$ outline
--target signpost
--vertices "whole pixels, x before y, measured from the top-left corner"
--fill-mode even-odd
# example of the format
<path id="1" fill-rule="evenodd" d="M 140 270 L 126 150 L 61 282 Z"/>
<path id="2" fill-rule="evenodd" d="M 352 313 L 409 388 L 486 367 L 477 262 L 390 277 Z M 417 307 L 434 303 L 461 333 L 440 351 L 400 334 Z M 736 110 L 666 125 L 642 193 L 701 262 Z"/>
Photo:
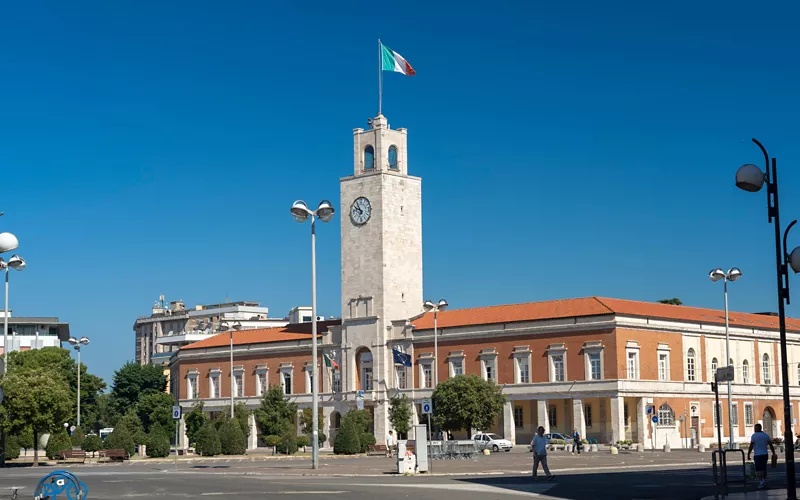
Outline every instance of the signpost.
<path id="1" fill-rule="evenodd" d="M 431 415 L 433 410 L 432 399 L 422 399 L 421 406 L 422 414 L 427 415 L 428 429 L 428 449 L 429 469 L 432 473 L 432 463 L 431 442 L 432 438 L 431 433 L 432 433 L 431 424 Z"/>
<path id="2" fill-rule="evenodd" d="M 729 381 L 733 382 L 735 377 L 734 374 L 734 367 L 732 364 L 731 366 L 721 367 L 717 369 L 716 373 L 715 378 L 717 382 L 724 382 Z"/>
<path id="3" fill-rule="evenodd" d="M 179 426 L 181 418 L 181 408 L 178 404 L 172 407 L 172 417 L 175 422 L 175 467 L 177 471 L 178 448 L 179 432 Z"/>
<path id="4" fill-rule="evenodd" d="M 356 395 L 357 404 L 357 408 L 360 410 L 364 410 L 364 392 L 363 390 L 359 390 Z"/>
<path id="5" fill-rule="evenodd" d="M 659 420 L 657 415 L 652 415 L 651 419 L 653 432 L 652 447 L 654 453 L 655 451 L 657 440 L 657 425 Z"/>

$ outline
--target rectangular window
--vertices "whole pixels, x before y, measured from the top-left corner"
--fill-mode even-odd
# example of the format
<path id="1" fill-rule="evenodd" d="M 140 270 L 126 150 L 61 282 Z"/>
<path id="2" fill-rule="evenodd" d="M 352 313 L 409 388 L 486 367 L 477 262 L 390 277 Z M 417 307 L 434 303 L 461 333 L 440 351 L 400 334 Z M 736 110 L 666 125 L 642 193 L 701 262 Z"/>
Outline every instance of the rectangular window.
<path id="1" fill-rule="evenodd" d="M 624 415 L 623 420 L 624 418 L 624 424 L 626 428 L 630 426 L 629 417 L 628 404 L 624 404 Z"/>
<path id="2" fill-rule="evenodd" d="M 588 427 L 592 426 L 592 411 L 591 405 L 585 405 L 584 412 L 585 425 Z"/>
<path id="3" fill-rule="evenodd" d="M 210 378 L 211 384 L 211 398 L 220 398 L 220 379 L 219 375 L 215 375 Z"/>
<path id="4" fill-rule="evenodd" d="M 601 364 L 600 353 L 589 353 L 589 359 L 591 376 L 591 380 L 602 380 L 601 369 Z"/>
<path id="5" fill-rule="evenodd" d="M 341 392 L 341 372 L 338 370 L 334 370 L 332 378 L 333 391 L 336 392 Z"/>
<path id="6" fill-rule="evenodd" d="M 361 380 L 362 386 L 362 390 L 367 391 L 371 391 L 373 388 L 373 374 L 372 367 L 362 367 L 362 376 Z"/>
<path id="7" fill-rule="evenodd" d="M 257 385 L 258 395 L 262 395 L 268 391 L 267 373 L 265 372 L 257 374 Z"/>
<path id="8" fill-rule="evenodd" d="M 555 405 L 551 405 L 549 406 L 548 417 L 549 425 L 552 431 L 557 425 L 557 409 Z"/>
<path id="9" fill-rule="evenodd" d="M 745 421 L 745 426 L 749 427 L 754 425 L 753 410 L 753 406 L 749 403 L 745 403 L 744 407 Z"/>
<path id="10" fill-rule="evenodd" d="M 695 382 L 695 362 L 694 355 L 691 349 L 689 355 L 687 359 L 687 375 L 688 381 Z"/>
<path id="11" fill-rule="evenodd" d="M 519 377 L 519 383 L 525 384 L 530 383 L 530 371 L 529 362 L 527 357 L 521 357 L 517 358 Z"/>
<path id="12" fill-rule="evenodd" d="M 427 363 L 423 365 L 423 388 L 432 388 L 432 366 Z"/>
<path id="13" fill-rule="evenodd" d="M 292 374 L 289 372 L 282 372 L 282 386 L 284 394 L 289 395 L 287 394 L 292 394 Z"/>
<path id="14" fill-rule="evenodd" d="M 659 380 L 667 380 L 668 378 L 667 370 L 668 364 L 668 355 L 665 353 L 659 353 L 658 366 L 658 372 Z"/>
<path id="15" fill-rule="evenodd" d="M 235 397 L 239 397 L 239 398 L 243 397 L 243 374 L 239 373 L 234 375 L 234 379 Z"/>
<path id="16" fill-rule="evenodd" d="M 628 352 L 627 357 L 627 379 L 637 379 L 638 365 L 638 353 L 634 352 Z"/>
<path id="17" fill-rule="evenodd" d="M 553 378 L 555 382 L 564 382 L 565 378 L 564 369 L 564 359 L 563 355 L 552 355 L 553 371 Z"/>
<path id="18" fill-rule="evenodd" d="M 493 359 L 486 359 L 484 361 L 485 379 L 488 381 L 496 381 L 495 360 Z"/>
<path id="19" fill-rule="evenodd" d="M 738 403 L 732 403 L 732 412 L 731 417 L 733 426 L 738 426 L 739 422 L 738 421 Z"/>
<path id="20" fill-rule="evenodd" d="M 404 366 L 397 366 L 396 368 L 397 380 L 399 389 L 407 389 L 407 385 L 406 370 Z"/>
<path id="21" fill-rule="evenodd" d="M 188 377 L 188 390 L 187 399 L 195 399 L 199 397 L 197 383 L 197 377 Z"/>
<path id="22" fill-rule="evenodd" d="M 524 428 L 523 427 L 523 408 L 521 407 L 514 407 L 514 418 L 515 428 L 520 429 Z"/>
<path id="23" fill-rule="evenodd" d="M 452 360 L 452 364 L 453 376 L 459 376 L 463 375 L 463 361 L 462 359 Z"/>

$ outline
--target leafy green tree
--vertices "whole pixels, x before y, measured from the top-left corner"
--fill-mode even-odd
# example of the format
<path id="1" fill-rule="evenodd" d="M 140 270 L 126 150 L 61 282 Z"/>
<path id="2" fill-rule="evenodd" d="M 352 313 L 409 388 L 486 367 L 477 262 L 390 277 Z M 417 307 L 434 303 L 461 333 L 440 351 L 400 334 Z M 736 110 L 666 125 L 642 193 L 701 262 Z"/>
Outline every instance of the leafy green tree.
<path id="1" fill-rule="evenodd" d="M 52 460 L 59 458 L 59 451 L 72 450 L 72 443 L 70 438 L 66 431 L 62 429 L 60 431 L 50 435 L 45 450 L 47 457 Z"/>
<path id="2" fill-rule="evenodd" d="M 402 434 L 405 435 L 410 431 L 412 412 L 411 402 L 404 393 L 401 397 L 391 397 L 388 417 L 392 426 L 396 431 L 398 435 Z"/>
<path id="3" fill-rule="evenodd" d="M 153 425 L 158 424 L 165 429 L 173 425 L 172 412 L 172 407 L 175 403 L 174 397 L 170 394 L 164 392 L 154 393 L 146 393 L 140 396 L 136 404 L 136 412 L 142 423 L 142 428 L 148 433 Z"/>
<path id="4" fill-rule="evenodd" d="M 84 433 L 81 427 L 79 425 L 73 432 L 71 436 L 71 440 L 74 447 L 80 447 L 82 442 L 85 437 Z"/>
<path id="5" fill-rule="evenodd" d="M 202 456 L 215 456 L 221 454 L 221 444 L 219 436 L 215 426 L 211 421 L 207 421 L 200 430 L 196 434 L 195 450 Z"/>
<path id="6" fill-rule="evenodd" d="M 117 426 L 114 430 L 105 440 L 103 444 L 104 449 L 108 450 L 115 449 L 124 449 L 129 456 L 133 456 L 135 452 L 135 443 L 133 437 L 126 426 Z"/>
<path id="7" fill-rule="evenodd" d="M 241 455 L 245 454 L 246 448 L 246 439 L 237 420 L 235 419 L 229 419 L 221 425 L 219 432 L 219 436 L 222 454 L 227 455 Z"/>
<path id="8" fill-rule="evenodd" d="M 354 424 L 359 436 L 362 434 L 371 432 L 372 418 L 371 414 L 366 410 L 351 410 L 342 417 L 342 427 L 347 422 L 351 422 Z"/>
<path id="9" fill-rule="evenodd" d="M 656 302 L 663 304 L 676 305 L 683 305 L 683 304 L 680 298 L 672 298 L 670 299 L 661 299 Z"/>
<path id="10" fill-rule="evenodd" d="M 122 428 L 124 428 L 132 437 L 145 431 L 138 415 L 134 410 L 130 410 L 118 420 L 116 426 L 113 428 L 116 430 Z"/>
<path id="11" fill-rule="evenodd" d="M 13 435 L 6 435 L 5 452 L 5 458 L 8 460 L 13 460 L 19 458 L 21 446 L 20 446 L 18 437 Z"/>
<path id="12" fill-rule="evenodd" d="M 359 435 L 360 437 L 361 431 L 354 420 L 348 420 L 343 418 L 342 423 L 337 433 L 334 445 L 334 454 L 345 454 L 350 455 L 359 453 L 361 449 Z"/>
<path id="13" fill-rule="evenodd" d="M 170 452 L 170 439 L 168 434 L 159 423 L 152 424 L 147 441 L 147 456 L 155 458 L 161 458 L 169 456 Z"/>
<path id="14" fill-rule="evenodd" d="M 433 420 L 436 425 L 447 431 L 472 429 L 487 430 L 491 428 L 495 419 L 502 410 L 506 399 L 498 385 L 491 381 L 487 381 L 476 375 L 465 375 L 451 378 L 439 384 L 433 395 L 433 405 L 435 412 Z"/>
<path id="15" fill-rule="evenodd" d="M 278 452 L 290 455 L 296 453 L 298 447 L 296 429 L 292 424 L 286 423 L 280 435 L 280 441 L 278 447 Z"/>
<path id="16" fill-rule="evenodd" d="M 301 447 L 305 450 L 306 447 L 310 446 L 311 440 L 308 435 L 299 435 L 301 436 L 297 436 L 296 441 L 297 447 Z"/>
<path id="17" fill-rule="evenodd" d="M 81 412 L 86 414 L 83 418 L 85 418 L 84 424 L 86 429 L 89 429 L 96 433 L 105 428 L 113 428 L 121 416 L 116 410 L 112 400 L 111 395 L 107 393 L 102 393 L 96 399 L 96 405 L 92 411 Z"/>
<path id="18" fill-rule="evenodd" d="M 203 402 L 198 402 L 184 418 L 187 437 L 190 443 L 194 443 L 196 439 L 196 435 L 206 422 L 208 420 L 203 410 L 204 405 Z"/>
<path id="19" fill-rule="evenodd" d="M 111 392 L 114 407 L 117 413 L 125 414 L 130 408 L 134 408 L 140 397 L 146 394 L 159 393 L 165 393 L 167 382 L 162 366 L 151 365 L 141 365 L 137 363 L 128 362 L 114 373 Z"/>
<path id="20" fill-rule="evenodd" d="M 297 404 L 293 403 L 284 395 L 280 386 L 274 385 L 269 387 L 268 391 L 264 394 L 259 408 L 255 411 L 256 421 L 262 435 L 281 435 L 284 426 L 287 422 L 292 424 L 297 414 Z"/>
<path id="21" fill-rule="evenodd" d="M 250 436 L 250 427 L 248 422 L 251 411 L 247 409 L 246 405 L 242 402 L 237 402 L 234 407 L 234 416 L 236 421 L 238 422 L 245 437 L 246 438 Z"/>
<path id="22" fill-rule="evenodd" d="M 274 448 L 273 449 L 273 456 L 276 452 L 277 447 L 280 443 L 281 437 L 277 435 L 269 435 L 264 438 L 266 446 Z"/>
<path id="23" fill-rule="evenodd" d="M 2 381 L 2 387 L 5 395 L 0 420 L 7 422 L 7 430 L 11 433 L 20 432 L 27 428 L 32 431 L 33 442 L 37 443 L 42 434 L 60 429 L 63 423 L 69 420 L 72 408 L 69 396 L 68 385 L 61 375 L 54 371 L 45 369 L 18 369 L 9 373 Z M 38 446 L 34 446 L 34 466 L 38 466 Z"/>
<path id="24" fill-rule="evenodd" d="M 311 436 L 313 433 L 313 408 L 304 408 L 301 413 L 300 417 L 301 431 L 304 434 Z M 321 433 L 324 426 L 324 417 L 321 407 L 318 411 L 318 421 L 317 430 L 318 434 Z"/>
<path id="25" fill-rule="evenodd" d="M 98 435 L 92 434 L 85 437 L 81 445 L 81 448 L 83 451 L 92 453 L 92 457 L 94 457 L 94 453 L 102 448 L 102 441 Z"/>
<path id="26" fill-rule="evenodd" d="M 25 427 L 20 431 L 16 434 L 18 438 L 20 446 L 25 450 L 26 454 L 28 450 L 32 449 L 34 446 L 33 433 L 30 427 Z"/>

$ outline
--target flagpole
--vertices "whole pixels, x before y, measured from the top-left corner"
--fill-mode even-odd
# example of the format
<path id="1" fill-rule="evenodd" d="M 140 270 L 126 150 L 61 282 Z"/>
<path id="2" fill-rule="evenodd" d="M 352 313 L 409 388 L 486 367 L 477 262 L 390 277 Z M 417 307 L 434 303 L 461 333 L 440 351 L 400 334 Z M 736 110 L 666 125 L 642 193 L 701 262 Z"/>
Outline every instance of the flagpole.
<path id="1" fill-rule="evenodd" d="M 379 65 L 378 63 L 379 89 L 379 109 L 378 116 L 382 115 L 382 46 L 381 41 L 379 38 L 378 52 L 378 56 Z"/>

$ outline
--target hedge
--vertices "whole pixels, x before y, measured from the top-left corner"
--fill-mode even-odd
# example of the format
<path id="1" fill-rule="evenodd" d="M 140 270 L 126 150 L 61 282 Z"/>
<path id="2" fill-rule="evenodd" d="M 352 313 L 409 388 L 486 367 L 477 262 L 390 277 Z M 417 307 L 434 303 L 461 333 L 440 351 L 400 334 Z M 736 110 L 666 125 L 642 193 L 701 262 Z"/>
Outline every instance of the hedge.
<path id="1" fill-rule="evenodd" d="M 195 435 L 195 450 L 202 456 L 213 456 L 221 454 L 221 442 L 215 426 L 211 421 L 207 421 Z"/>

